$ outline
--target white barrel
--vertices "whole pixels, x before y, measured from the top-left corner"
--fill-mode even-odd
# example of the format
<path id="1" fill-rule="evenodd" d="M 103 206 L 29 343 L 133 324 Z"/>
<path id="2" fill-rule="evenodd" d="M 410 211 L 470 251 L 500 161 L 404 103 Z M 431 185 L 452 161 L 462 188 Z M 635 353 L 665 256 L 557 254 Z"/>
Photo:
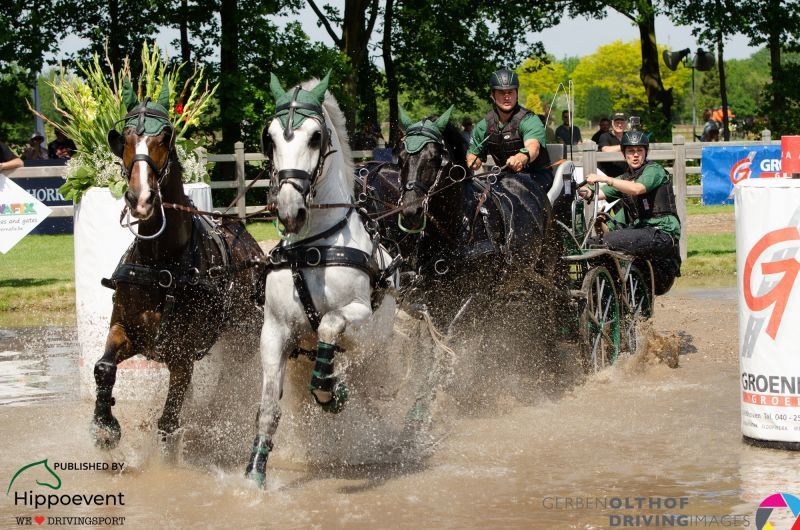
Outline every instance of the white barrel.
<path id="1" fill-rule="evenodd" d="M 111 277 L 122 255 L 135 238 L 128 228 L 120 226 L 119 217 L 124 205 L 123 199 L 115 199 L 107 188 L 93 187 L 86 192 L 79 203 L 75 205 L 74 218 L 75 280 L 77 332 L 80 351 L 79 356 L 81 397 L 92 400 L 95 396 L 94 365 L 102 355 L 110 324 L 113 291 L 101 285 L 101 279 Z M 168 372 L 164 365 L 136 356 L 119 365 L 113 396 L 130 399 L 150 399 L 156 396 L 162 401 L 168 382 Z M 199 210 L 209 211 L 212 207 L 211 188 L 203 183 L 184 184 L 184 189 Z M 202 376 L 203 369 L 197 364 L 194 377 Z"/>
<path id="2" fill-rule="evenodd" d="M 736 238 L 739 308 L 740 379 L 742 408 L 741 426 L 746 440 L 776 445 L 796 449 L 800 448 L 800 273 L 800 180 L 763 178 L 742 180 L 735 188 Z"/>

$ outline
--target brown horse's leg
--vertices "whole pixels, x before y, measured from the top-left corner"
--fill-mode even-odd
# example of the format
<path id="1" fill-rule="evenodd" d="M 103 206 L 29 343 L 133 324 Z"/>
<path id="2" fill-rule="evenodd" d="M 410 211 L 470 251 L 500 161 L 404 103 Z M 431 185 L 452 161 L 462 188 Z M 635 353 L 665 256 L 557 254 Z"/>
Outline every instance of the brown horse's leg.
<path id="1" fill-rule="evenodd" d="M 102 448 L 112 448 L 116 446 L 121 436 L 121 430 L 118 422 L 113 415 L 111 408 L 115 403 L 112 395 L 116 377 L 117 365 L 133 355 L 131 342 L 123 326 L 119 323 L 114 323 L 109 330 L 103 356 L 96 363 L 94 369 L 94 375 L 96 383 L 96 400 L 92 426 L 96 444 Z"/>
<path id="2" fill-rule="evenodd" d="M 169 386 L 168 393 L 163 412 L 161 417 L 158 421 L 159 434 L 163 436 L 172 434 L 179 426 L 179 417 L 188 386 L 191 381 L 193 370 L 193 361 L 190 359 L 181 359 L 174 361 L 168 361 L 167 364 L 170 374 Z"/>

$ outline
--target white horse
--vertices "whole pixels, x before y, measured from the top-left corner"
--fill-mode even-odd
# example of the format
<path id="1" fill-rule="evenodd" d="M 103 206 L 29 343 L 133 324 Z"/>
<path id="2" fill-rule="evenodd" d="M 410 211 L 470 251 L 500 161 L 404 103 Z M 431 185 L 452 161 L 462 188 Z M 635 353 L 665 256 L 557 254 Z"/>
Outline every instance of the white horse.
<path id="1" fill-rule="evenodd" d="M 270 86 L 276 101 L 276 113 L 262 133 L 263 148 L 272 165 L 272 182 L 277 190 L 276 207 L 287 236 L 271 253 L 266 283 L 266 299 L 260 345 L 263 374 L 262 395 L 257 423 L 257 433 L 245 476 L 264 486 L 266 463 L 281 414 L 280 405 L 287 358 L 295 351 L 310 351 L 315 363 L 309 389 L 317 403 L 329 412 L 339 413 L 347 399 L 347 388 L 334 371 L 334 354 L 354 342 L 364 343 L 366 337 L 353 334 L 368 328 L 385 334 L 392 329 L 394 311 L 380 311 L 386 319 L 372 318 L 375 285 L 397 285 L 387 267 L 391 264 L 388 255 L 370 235 L 358 213 L 353 209 L 353 167 L 346 137 L 344 116 L 333 96 L 326 93 L 329 75 L 317 84 L 315 79 L 286 92 L 273 74 Z M 383 297 L 382 305 L 390 303 L 395 307 L 392 295 Z"/>

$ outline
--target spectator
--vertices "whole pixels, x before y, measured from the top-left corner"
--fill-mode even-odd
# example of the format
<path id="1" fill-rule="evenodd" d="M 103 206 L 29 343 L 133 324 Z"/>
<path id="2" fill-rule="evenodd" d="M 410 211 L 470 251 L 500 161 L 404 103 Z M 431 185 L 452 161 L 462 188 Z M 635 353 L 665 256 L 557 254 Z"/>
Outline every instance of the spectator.
<path id="1" fill-rule="evenodd" d="M 13 153 L 10 149 L 4 142 L 0 142 L 0 172 L 4 173 L 6 172 L 23 166 L 23 161 Z"/>
<path id="2" fill-rule="evenodd" d="M 564 110 L 562 113 L 562 118 L 563 124 L 556 128 L 555 135 L 560 142 L 569 145 L 574 145 L 582 142 L 582 139 L 580 131 L 577 127 L 571 124 L 570 119 L 570 115 L 568 110 Z"/>
<path id="3" fill-rule="evenodd" d="M 601 135 L 598 140 L 598 150 L 604 152 L 621 152 L 620 144 L 625 131 L 626 121 L 626 117 L 624 113 L 618 112 L 612 116 L 611 130 Z M 615 177 L 622 175 L 628 168 L 628 164 L 624 161 L 618 162 L 599 162 L 598 167 L 606 176 Z"/>
<path id="4" fill-rule="evenodd" d="M 471 141 L 472 136 L 472 132 L 474 124 L 471 118 L 467 116 L 463 118 L 461 123 L 462 127 L 462 135 L 467 145 L 469 145 Z"/>
<path id="5" fill-rule="evenodd" d="M 60 129 L 55 128 L 56 139 L 48 144 L 48 157 L 51 159 L 70 159 L 74 154 L 77 149 L 75 143 L 64 134 Z"/>
<path id="6" fill-rule="evenodd" d="M 702 133 L 700 137 L 700 141 L 705 142 L 714 142 L 719 141 L 719 125 L 713 118 L 713 114 L 711 109 L 706 109 L 704 112 L 703 118 L 705 122 Z"/>
<path id="7" fill-rule="evenodd" d="M 552 144 L 558 143 L 558 140 L 552 127 L 548 122 L 547 117 L 543 114 L 539 114 L 537 115 L 540 119 L 545 128 L 545 139 L 547 143 Z"/>
<path id="8" fill-rule="evenodd" d="M 44 136 L 38 132 L 34 132 L 29 141 L 29 145 L 22 154 L 22 160 L 46 160 L 48 156 L 47 150 L 43 147 Z"/>
<path id="9" fill-rule="evenodd" d="M 591 138 L 592 142 L 599 143 L 599 139 L 601 135 L 609 131 L 611 124 L 610 120 L 606 117 L 602 117 L 599 122 L 599 130 L 595 132 Z"/>

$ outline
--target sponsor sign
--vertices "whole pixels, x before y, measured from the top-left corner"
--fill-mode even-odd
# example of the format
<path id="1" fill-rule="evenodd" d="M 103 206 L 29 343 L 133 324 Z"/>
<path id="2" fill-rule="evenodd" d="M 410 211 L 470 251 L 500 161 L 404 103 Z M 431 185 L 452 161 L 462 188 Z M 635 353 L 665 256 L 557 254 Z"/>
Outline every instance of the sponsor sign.
<path id="1" fill-rule="evenodd" d="M 797 324 L 800 320 L 800 180 L 778 179 L 753 179 L 736 185 L 736 232 L 739 309 L 740 376 L 743 433 L 749 437 L 762 440 L 800 442 L 800 328 Z"/>
<path id="2" fill-rule="evenodd" d="M 703 189 L 702 200 L 703 204 L 732 204 L 734 196 L 734 186 L 746 180 L 753 179 L 782 178 L 781 159 L 782 159 L 781 146 L 777 145 L 756 145 L 752 146 L 721 146 L 703 147 L 702 152 L 701 168 Z"/>
<path id="3" fill-rule="evenodd" d="M 0 175 L 0 252 L 5 254 L 12 248 L 25 236 L 29 233 L 52 212 L 49 208 L 6 176 Z"/>

